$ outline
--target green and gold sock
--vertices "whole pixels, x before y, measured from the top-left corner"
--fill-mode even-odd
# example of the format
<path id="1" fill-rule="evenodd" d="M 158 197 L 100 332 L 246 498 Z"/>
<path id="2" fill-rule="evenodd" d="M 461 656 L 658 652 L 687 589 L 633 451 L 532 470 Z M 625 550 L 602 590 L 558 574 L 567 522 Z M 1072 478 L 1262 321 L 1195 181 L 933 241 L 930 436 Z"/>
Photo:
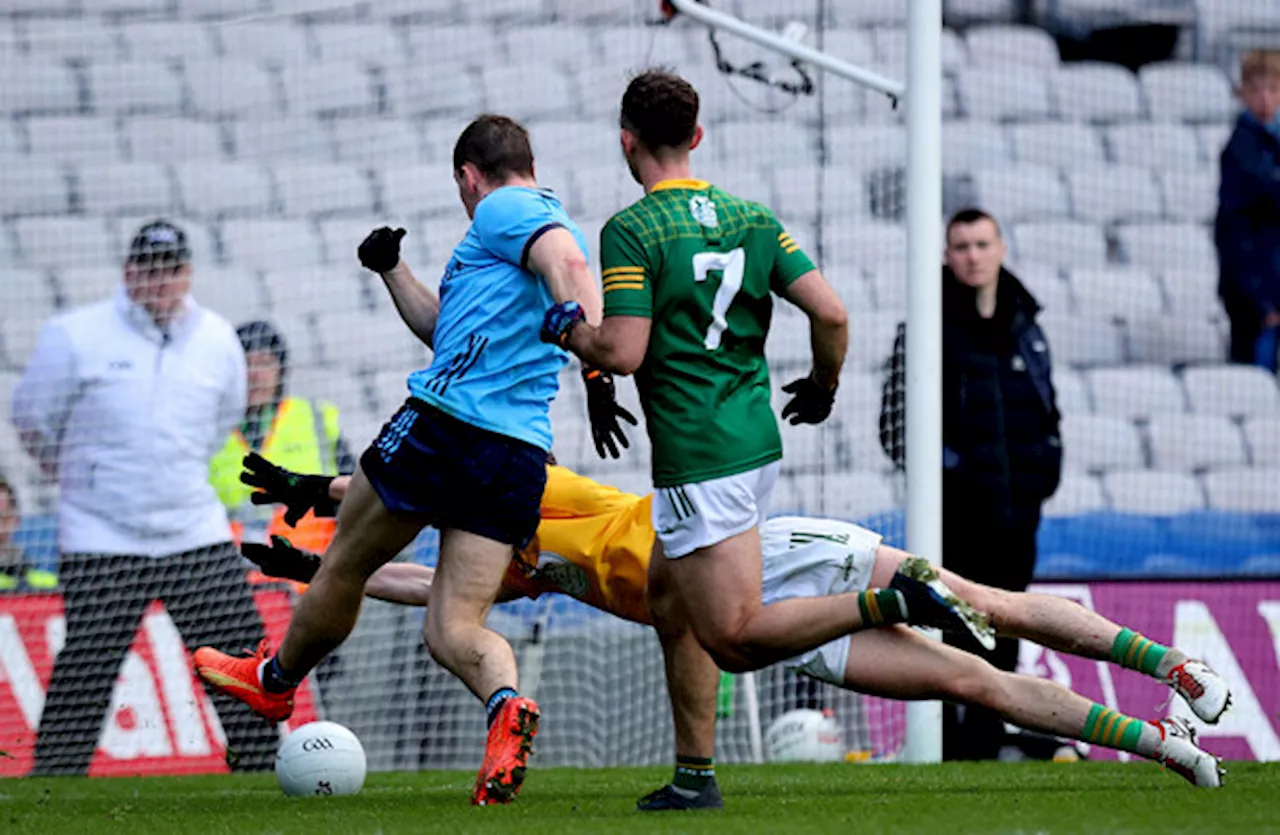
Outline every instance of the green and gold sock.
<path id="1" fill-rule="evenodd" d="M 858 603 L 864 628 L 904 622 L 907 620 L 907 608 L 903 595 L 895 589 L 874 589 L 858 593 Z"/>
<path id="2" fill-rule="evenodd" d="M 1096 703 L 1091 708 L 1079 738 L 1083 741 L 1133 753 L 1149 758 L 1153 756 L 1156 747 L 1161 739 L 1160 731 L 1151 723 L 1125 715 Z"/>
<path id="3" fill-rule="evenodd" d="M 713 759 L 678 755 L 672 785 L 683 793 L 698 794 L 713 780 L 715 775 Z"/>
<path id="4" fill-rule="evenodd" d="M 1113 643 L 1110 653 L 1111 660 L 1121 666 L 1139 671 L 1149 676 L 1157 677 L 1161 675 L 1161 663 L 1170 649 L 1126 628 L 1122 628 Z"/>

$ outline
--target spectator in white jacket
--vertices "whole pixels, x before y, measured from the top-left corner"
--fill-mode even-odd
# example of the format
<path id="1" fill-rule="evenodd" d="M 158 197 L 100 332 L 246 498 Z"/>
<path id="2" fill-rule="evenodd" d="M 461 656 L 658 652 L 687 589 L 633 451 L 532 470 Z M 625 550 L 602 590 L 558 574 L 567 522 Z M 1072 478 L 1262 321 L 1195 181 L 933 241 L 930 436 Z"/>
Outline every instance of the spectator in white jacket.
<path id="1" fill-rule="evenodd" d="M 231 651 L 255 646 L 264 633 L 224 511 L 209 481 L 209 462 L 245 411 L 246 373 L 243 351 L 231 325 L 190 298 L 191 257 L 184 231 L 161 219 L 143 226 L 132 241 L 116 297 L 60 314 L 45 324 L 14 393 L 13 420 L 29 453 L 59 482 L 60 571 L 66 616 L 66 640 L 54 666 L 36 745 L 35 774 L 85 774 L 94 752 L 118 670 L 150 601 L 160 599 L 191 649 L 212 643 Z M 278 736 L 237 701 L 214 696 L 237 766 L 263 769 L 271 763 Z"/>

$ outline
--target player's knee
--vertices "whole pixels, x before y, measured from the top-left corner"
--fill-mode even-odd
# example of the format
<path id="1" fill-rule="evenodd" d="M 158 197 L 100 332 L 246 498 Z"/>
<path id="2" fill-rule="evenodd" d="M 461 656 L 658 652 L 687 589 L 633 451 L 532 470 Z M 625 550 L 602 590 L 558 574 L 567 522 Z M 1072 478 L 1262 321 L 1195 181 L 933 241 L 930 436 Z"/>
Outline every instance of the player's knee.
<path id="1" fill-rule="evenodd" d="M 729 673 L 743 673 L 752 671 L 760 667 L 759 663 L 754 663 L 752 650 L 747 646 L 733 633 L 721 630 L 720 631 L 704 632 L 698 639 L 720 669 Z"/>
<path id="2" fill-rule="evenodd" d="M 999 671 L 982 659 L 973 656 L 972 660 L 946 675 L 942 689 L 952 700 L 966 704 L 988 707 L 998 707 L 999 696 L 1002 690 Z"/>

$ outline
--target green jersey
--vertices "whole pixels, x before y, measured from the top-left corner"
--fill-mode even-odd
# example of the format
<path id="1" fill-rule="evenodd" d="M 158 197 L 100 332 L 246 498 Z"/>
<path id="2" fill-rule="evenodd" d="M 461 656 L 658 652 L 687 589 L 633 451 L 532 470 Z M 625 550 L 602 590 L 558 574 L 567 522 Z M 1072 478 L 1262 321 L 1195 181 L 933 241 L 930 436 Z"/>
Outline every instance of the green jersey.
<path id="1" fill-rule="evenodd" d="M 605 316 L 643 316 L 652 320 L 646 359 L 635 375 L 652 445 L 653 482 L 657 488 L 696 483 L 748 471 L 782 458 L 781 439 L 771 404 L 771 385 L 763 351 L 772 313 L 772 296 L 815 267 L 768 209 L 696 180 L 668 180 L 609 220 L 600 235 Z"/>

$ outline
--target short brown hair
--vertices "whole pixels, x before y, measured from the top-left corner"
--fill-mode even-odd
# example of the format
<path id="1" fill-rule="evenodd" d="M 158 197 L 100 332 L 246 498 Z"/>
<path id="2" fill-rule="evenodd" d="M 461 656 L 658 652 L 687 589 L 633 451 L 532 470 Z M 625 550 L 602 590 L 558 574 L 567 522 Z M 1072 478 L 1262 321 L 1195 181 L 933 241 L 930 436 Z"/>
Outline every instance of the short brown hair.
<path id="1" fill-rule="evenodd" d="M 533 172 L 533 155 L 528 132 L 522 125 L 509 117 L 485 113 L 473 120 L 461 134 L 456 142 L 453 155 L 453 166 L 455 171 L 460 171 L 467 162 L 473 164 L 484 177 L 493 180 L 500 180 L 513 175 L 531 176 Z"/>
<path id="2" fill-rule="evenodd" d="M 955 225 L 965 225 L 979 222 L 985 220 L 989 221 L 995 226 L 998 237 L 1002 234 L 998 221 L 989 213 L 984 210 L 974 207 L 968 207 L 955 212 L 947 222 L 944 236 L 949 242 L 949 233 Z"/>
<path id="3" fill-rule="evenodd" d="M 621 111 L 621 127 L 635 135 L 644 146 L 654 151 L 666 148 L 678 148 L 692 142 L 697 128 L 699 97 L 692 85 L 672 71 L 662 68 L 655 68 L 644 71 L 632 78 L 622 98 Z"/>
<path id="4" fill-rule="evenodd" d="M 1255 49 L 1246 53 L 1241 63 L 1241 82 L 1244 83 L 1258 77 L 1273 76 L 1280 76 L 1280 50 L 1268 49 Z"/>

